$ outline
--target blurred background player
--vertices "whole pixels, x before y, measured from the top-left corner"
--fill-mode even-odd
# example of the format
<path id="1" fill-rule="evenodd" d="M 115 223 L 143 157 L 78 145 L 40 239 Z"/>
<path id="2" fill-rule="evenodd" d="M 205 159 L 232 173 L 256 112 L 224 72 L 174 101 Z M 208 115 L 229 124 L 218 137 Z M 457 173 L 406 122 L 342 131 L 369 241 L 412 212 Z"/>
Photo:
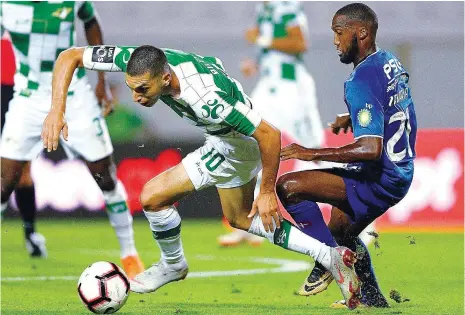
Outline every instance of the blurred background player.
<path id="1" fill-rule="evenodd" d="M 28 164 L 24 169 L 18 184 L 15 190 L 15 198 L 23 223 L 25 238 L 25 244 L 29 254 L 33 257 L 46 257 L 47 253 L 45 239 L 43 235 L 35 231 L 36 210 L 35 191 L 31 176 L 31 168 Z M 1 88 L 1 127 L 2 133 L 5 122 L 6 113 L 8 112 L 9 104 L 13 97 L 14 91 L 14 75 L 16 71 L 14 53 L 10 37 L 8 32 L 4 32 L 1 41 L 1 63 L 2 67 Z"/>
<path id="2" fill-rule="evenodd" d="M 257 5 L 257 22 L 256 26 L 246 31 L 246 41 L 258 47 L 258 63 L 248 58 L 241 63 L 241 70 L 246 77 L 251 77 L 259 73 L 259 80 L 251 95 L 254 110 L 258 111 L 263 118 L 281 130 L 283 147 L 294 142 L 310 147 L 320 147 L 324 141 L 324 131 L 317 105 L 317 100 L 314 80 L 305 67 L 303 55 L 309 48 L 309 39 L 307 19 L 300 2 L 294 1 L 266 1 Z M 252 245 L 260 245 L 264 239 L 235 228 L 231 233 L 220 236 L 218 240 L 220 246 L 235 246 L 243 242 L 247 242 Z M 312 167 L 312 163 L 295 161 L 289 161 L 280 164 L 280 174 L 293 170 L 307 169 Z M 258 178 L 255 195 L 257 195 L 261 179 L 261 172 Z M 227 221 L 223 219 L 223 223 L 229 228 Z"/>
<path id="3" fill-rule="evenodd" d="M 17 202 L 24 222 L 26 246 L 31 256 L 46 257 L 45 238 L 34 230 L 36 210 L 34 185 L 30 173 L 31 161 L 37 157 L 43 149 L 40 137 L 42 124 L 51 105 L 52 73 L 55 60 L 61 52 L 73 46 L 75 39 L 75 22 L 78 17 L 84 24 L 85 33 L 88 43 L 92 45 L 99 45 L 103 43 L 102 33 L 95 8 L 89 1 L 50 2 L 31 1 L 18 3 L 12 2 L 1 2 L 2 28 L 10 34 L 16 59 L 15 91 L 5 118 L 5 127 L 2 133 L 1 146 L 1 193 L 2 212 L 6 207 L 9 198 L 15 188 Z M 126 192 L 122 184 L 116 177 L 115 166 L 112 159 L 113 148 L 104 117 L 112 111 L 113 105 L 105 80 L 104 73 L 99 73 L 95 93 L 91 89 L 83 69 L 75 72 L 68 98 L 70 116 L 69 127 L 75 133 L 67 142 L 63 142 L 63 147 L 68 157 L 83 158 L 103 194 L 110 222 L 114 229 L 120 244 L 120 255 L 124 269 L 130 278 L 145 270 L 135 247 L 132 217 L 127 207 Z"/>

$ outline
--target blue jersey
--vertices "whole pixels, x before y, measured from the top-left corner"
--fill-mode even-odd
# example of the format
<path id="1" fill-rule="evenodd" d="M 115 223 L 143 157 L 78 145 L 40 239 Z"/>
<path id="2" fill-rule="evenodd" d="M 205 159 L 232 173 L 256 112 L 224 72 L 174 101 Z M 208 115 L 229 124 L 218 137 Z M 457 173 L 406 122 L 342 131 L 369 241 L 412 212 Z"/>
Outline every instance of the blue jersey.
<path id="1" fill-rule="evenodd" d="M 370 179 L 378 183 L 383 194 L 394 198 L 403 197 L 410 186 L 413 176 L 413 161 L 415 157 L 415 146 L 417 127 L 414 105 L 409 85 L 409 75 L 403 66 L 393 54 L 384 50 L 379 50 L 357 65 L 345 83 L 345 101 L 350 113 L 355 140 L 362 137 L 378 137 L 383 138 L 383 150 L 381 158 L 375 161 L 356 163 Z"/>

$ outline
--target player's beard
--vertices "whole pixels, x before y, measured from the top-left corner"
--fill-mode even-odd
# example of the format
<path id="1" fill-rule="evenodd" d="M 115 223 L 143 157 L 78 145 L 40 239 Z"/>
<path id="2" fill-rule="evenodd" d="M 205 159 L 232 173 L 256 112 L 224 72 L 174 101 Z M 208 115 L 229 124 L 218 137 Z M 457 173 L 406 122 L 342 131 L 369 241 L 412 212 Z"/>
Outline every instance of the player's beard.
<path id="1" fill-rule="evenodd" d="M 345 64 L 349 64 L 354 62 L 357 55 L 358 55 L 359 51 L 358 43 L 356 34 L 353 34 L 352 41 L 350 45 L 347 50 L 347 52 L 340 55 L 340 61 Z"/>

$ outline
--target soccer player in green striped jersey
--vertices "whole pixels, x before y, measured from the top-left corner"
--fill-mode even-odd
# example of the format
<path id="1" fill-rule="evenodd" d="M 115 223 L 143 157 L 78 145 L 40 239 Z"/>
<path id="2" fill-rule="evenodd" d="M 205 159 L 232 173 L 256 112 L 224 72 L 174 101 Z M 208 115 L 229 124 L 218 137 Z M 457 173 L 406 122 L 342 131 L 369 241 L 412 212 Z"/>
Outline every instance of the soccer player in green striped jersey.
<path id="1" fill-rule="evenodd" d="M 99 46 L 70 49 L 59 55 L 54 72 L 52 108 L 44 123 L 42 134 L 44 145 L 49 150 L 56 150 L 61 130 L 68 138 L 68 132 L 64 114 L 66 109 L 66 95 L 74 70 L 79 67 L 101 71 L 124 71 L 127 86 L 131 89 L 134 101 L 146 107 L 151 107 L 160 99 L 181 117 L 204 131 L 206 142 L 202 147 L 189 154 L 176 166 L 150 180 L 144 187 L 141 194 L 141 201 L 153 235 L 161 251 L 161 260 L 131 281 L 131 290 L 140 293 L 152 292 L 167 283 L 183 279 L 187 276 L 188 266 L 184 255 L 180 236 L 181 219 L 173 203 L 191 193 L 212 186 L 216 186 L 220 197 L 223 213 L 232 226 L 266 238 L 271 242 L 281 247 L 311 256 L 331 270 L 336 278 L 346 299 L 354 301 L 351 305 L 357 305 L 359 290 L 359 282 L 352 266 L 356 259 L 354 252 L 342 247 L 333 249 L 303 233 L 289 222 L 283 219 L 278 208 L 275 192 L 275 182 L 279 164 L 280 132 L 260 117 L 252 108 L 252 102 L 244 92 L 240 83 L 226 73 L 221 61 L 214 57 L 206 57 L 171 49 L 161 49 L 147 45 L 137 47 L 111 46 Z M 256 177 L 263 165 L 263 172 L 260 192 L 254 201 L 254 189 Z"/>
<path id="2" fill-rule="evenodd" d="M 102 34 L 96 10 L 91 1 L 1 1 L 0 6 L 1 28 L 10 34 L 16 61 L 15 92 L 7 113 L 1 140 L 1 172 L 2 210 L 6 208 L 9 197 L 15 189 L 19 208 L 23 218 L 25 228 L 26 246 L 32 256 L 45 256 L 45 238 L 34 230 L 36 208 L 35 203 L 34 187 L 30 174 L 30 164 L 40 153 L 43 149 L 40 139 L 42 124 L 50 108 L 52 85 L 52 71 L 58 54 L 75 45 L 75 27 L 78 19 L 83 22 L 86 37 L 90 45 L 98 45 L 103 44 Z M 65 96 L 70 105 L 68 110 L 70 128 L 75 135 L 63 146 L 68 157 L 81 157 L 85 162 L 103 194 L 110 223 L 114 227 L 120 246 L 120 254 L 123 266 L 128 276 L 132 277 L 144 269 L 136 250 L 132 225 L 132 217 L 127 206 L 125 189 L 122 183 L 116 179 L 115 166 L 112 160 L 113 148 L 104 116 L 112 111 L 111 98 L 106 87 L 104 73 L 99 74 L 95 92 L 91 88 L 85 74 L 85 69 L 79 69 L 72 74 L 72 82 Z"/>

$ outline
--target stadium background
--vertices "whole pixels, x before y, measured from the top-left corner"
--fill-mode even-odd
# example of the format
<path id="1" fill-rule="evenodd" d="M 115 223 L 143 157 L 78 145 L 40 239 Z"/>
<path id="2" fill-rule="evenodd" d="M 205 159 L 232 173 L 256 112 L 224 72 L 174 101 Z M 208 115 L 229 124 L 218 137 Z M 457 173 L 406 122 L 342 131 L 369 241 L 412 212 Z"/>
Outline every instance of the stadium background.
<path id="1" fill-rule="evenodd" d="M 464 18 L 463 3 L 457 2 L 374 2 L 370 4 L 378 14 L 380 26 L 377 40 L 380 47 L 394 51 L 409 70 L 420 130 L 418 137 L 415 181 L 406 199 L 380 220 L 386 229 L 416 226 L 420 228 L 443 227 L 448 229 L 463 230 L 463 187 L 464 61 Z M 257 79 L 245 79 L 240 72 L 239 63 L 245 57 L 254 57 L 257 51 L 244 40 L 244 30 L 254 22 L 255 2 L 173 2 L 146 2 L 142 5 L 133 6 L 126 2 L 96 2 L 103 27 L 105 43 L 129 45 L 151 44 L 161 47 L 169 47 L 219 57 L 230 74 L 242 82 L 246 91 L 250 93 Z M 200 132 L 180 119 L 161 103 L 149 110 L 132 103 L 121 74 L 108 74 L 119 97 L 119 105 L 108 121 L 115 148 L 115 159 L 119 166 L 118 174 L 125 182 L 133 211 L 138 209 L 138 191 L 146 180 L 202 144 L 203 140 Z M 71 216 L 84 217 L 102 215 L 103 200 L 98 189 L 82 163 L 75 161 L 62 161 L 63 152 L 48 156 L 55 162 L 42 158 L 33 165 L 33 174 L 36 180 L 37 201 L 42 217 Z M 303 4 L 309 22 L 311 48 L 305 56 L 305 61 L 316 83 L 319 108 L 324 123 L 331 121 L 337 113 L 347 111 L 343 102 L 343 83 L 352 67 L 342 65 L 338 60 L 332 41 L 330 22 L 335 11 L 345 3 L 309 2 Z M 195 196 L 189 197 L 179 204 L 182 217 L 220 217 L 220 204 L 214 189 L 208 189 Z M 327 144 L 342 144 L 351 138 L 332 137 L 328 133 Z M 78 44 L 84 43 L 82 27 L 78 27 Z M 17 216 L 16 211 L 7 211 L 6 216 Z M 90 74 L 92 82 L 96 74 Z M 172 150 L 159 154 L 168 148 Z"/>

